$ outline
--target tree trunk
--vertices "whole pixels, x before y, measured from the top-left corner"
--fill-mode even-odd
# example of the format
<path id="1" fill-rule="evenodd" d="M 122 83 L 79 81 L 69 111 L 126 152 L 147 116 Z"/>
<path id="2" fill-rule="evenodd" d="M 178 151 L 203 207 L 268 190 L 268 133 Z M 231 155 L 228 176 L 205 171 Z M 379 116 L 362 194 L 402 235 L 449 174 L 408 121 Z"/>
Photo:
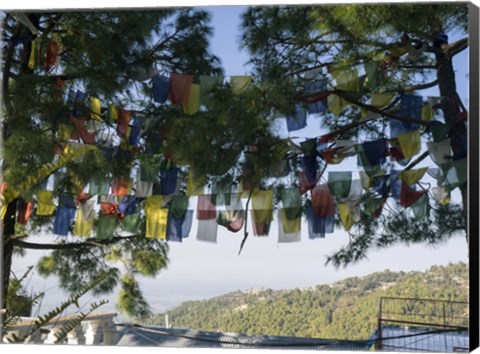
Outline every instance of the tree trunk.
<path id="1" fill-rule="evenodd" d="M 4 228 L 2 237 L 4 238 L 4 251 L 3 268 L 2 266 L 3 274 L 3 288 L 4 300 L 8 295 L 8 287 L 10 279 L 12 261 L 13 251 L 13 244 L 10 240 L 11 236 L 15 234 L 16 210 L 17 201 L 16 199 L 8 204 L 4 220 Z"/>
<path id="2" fill-rule="evenodd" d="M 443 50 L 437 47 L 436 57 L 437 71 L 437 77 L 439 85 L 439 90 L 442 97 L 442 109 L 447 125 L 450 125 L 449 137 L 451 138 L 451 145 L 453 150 L 462 148 L 456 139 L 467 134 L 466 125 L 462 123 L 458 124 L 455 123 L 460 112 L 459 100 L 456 88 L 455 74 L 452 62 L 452 59 L 447 50 Z M 467 183 L 459 187 L 461 192 L 463 209 L 463 214 L 465 222 L 465 229 L 466 231 L 468 208 Z"/>

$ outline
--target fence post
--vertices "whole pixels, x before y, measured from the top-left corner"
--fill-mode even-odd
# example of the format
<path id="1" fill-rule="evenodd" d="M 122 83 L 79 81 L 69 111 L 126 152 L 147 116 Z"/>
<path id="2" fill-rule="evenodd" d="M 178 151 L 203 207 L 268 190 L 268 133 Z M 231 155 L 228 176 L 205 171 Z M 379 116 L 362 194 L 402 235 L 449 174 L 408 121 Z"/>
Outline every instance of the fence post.
<path id="1" fill-rule="evenodd" d="M 381 297 L 379 301 L 378 323 L 377 326 L 377 337 L 376 348 L 377 350 L 381 350 L 382 348 L 382 302 L 383 298 Z"/>

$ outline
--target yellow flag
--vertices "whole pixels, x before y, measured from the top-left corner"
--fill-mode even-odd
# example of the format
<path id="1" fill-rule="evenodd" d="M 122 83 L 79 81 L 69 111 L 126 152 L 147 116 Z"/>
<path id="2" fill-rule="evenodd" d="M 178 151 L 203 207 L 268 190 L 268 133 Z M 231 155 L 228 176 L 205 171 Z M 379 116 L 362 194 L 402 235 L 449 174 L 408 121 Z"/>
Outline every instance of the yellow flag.
<path id="1" fill-rule="evenodd" d="M 340 115 L 343 110 L 346 106 L 350 105 L 350 103 L 344 99 L 334 94 L 330 94 L 327 99 L 328 109 L 330 112 L 336 115 Z"/>
<path id="2" fill-rule="evenodd" d="M 248 90 L 252 80 L 252 76 L 231 76 L 230 84 L 231 84 L 232 89 L 232 93 L 236 95 L 240 94 Z"/>
<path id="3" fill-rule="evenodd" d="M 51 191 L 45 190 L 41 190 L 37 192 L 37 204 L 36 215 L 43 216 L 49 216 L 53 215 L 55 210 L 55 206 L 53 202 L 53 194 Z"/>
<path id="4" fill-rule="evenodd" d="M 410 158 L 419 153 L 421 148 L 420 132 L 418 129 L 413 131 L 409 131 L 398 135 L 396 138 L 400 146 L 400 148 L 405 159 Z"/>
<path id="5" fill-rule="evenodd" d="M 187 189 L 186 194 L 189 196 L 202 195 L 204 191 L 205 180 L 204 176 L 199 178 L 195 176 L 192 169 L 189 169 L 187 179 Z"/>
<path id="6" fill-rule="evenodd" d="M 251 200 L 252 204 L 253 217 L 254 221 L 258 223 L 271 221 L 273 217 L 273 190 L 255 190 L 252 194 Z"/>
<path id="7" fill-rule="evenodd" d="M 287 218 L 286 212 L 284 208 L 282 208 L 281 210 L 282 216 L 281 214 L 283 230 L 287 234 L 296 233 L 301 231 L 301 218 L 300 216 L 291 220 Z"/>
<path id="8" fill-rule="evenodd" d="M 101 100 L 97 98 L 93 97 L 90 97 L 90 117 L 95 120 L 99 121 L 103 120 L 101 118 Z"/>
<path id="9" fill-rule="evenodd" d="M 392 100 L 394 96 L 394 94 L 372 94 L 371 97 L 371 103 L 370 105 L 380 109 L 388 105 Z"/>
<path id="10" fill-rule="evenodd" d="M 433 109 L 431 104 L 429 103 L 428 103 L 422 107 L 422 120 L 426 122 L 430 122 L 433 118 Z M 422 131 L 424 131 L 427 127 L 428 126 L 422 126 Z"/>
<path id="11" fill-rule="evenodd" d="M 110 104 L 108 110 L 109 115 L 112 122 L 118 120 L 118 111 L 116 107 L 112 104 Z"/>
<path id="12" fill-rule="evenodd" d="M 93 228 L 93 219 L 89 220 L 86 220 L 83 215 L 82 208 L 78 208 L 77 213 L 77 215 L 75 223 L 74 234 L 78 236 L 87 237 L 89 237 Z"/>
<path id="13" fill-rule="evenodd" d="M 335 69 L 331 71 L 331 73 L 336 82 L 336 88 L 343 91 L 358 92 L 360 91 L 360 84 L 357 69 L 353 69 L 347 68 L 349 69 Z"/>
<path id="14" fill-rule="evenodd" d="M 337 206 L 339 211 L 340 219 L 344 227 L 345 231 L 349 231 L 351 228 L 353 224 L 353 219 L 350 213 L 350 210 L 348 204 L 344 203 L 338 203 Z"/>
<path id="15" fill-rule="evenodd" d="M 155 238 L 166 239 L 166 234 L 168 215 L 168 208 L 163 208 L 163 200 L 162 196 L 158 195 L 147 197 L 145 206 L 146 224 L 146 238 Z"/>
<path id="16" fill-rule="evenodd" d="M 200 105 L 200 85 L 198 84 L 192 84 L 191 87 L 188 102 L 187 104 L 183 105 L 183 110 L 185 114 L 189 115 L 193 115 L 199 111 Z"/>
<path id="17" fill-rule="evenodd" d="M 37 40 L 35 40 L 31 42 L 31 50 L 28 65 L 29 69 L 33 69 L 35 68 L 36 58 L 36 54 Z"/>
<path id="18" fill-rule="evenodd" d="M 417 169 L 404 171 L 400 173 L 400 178 L 404 181 L 409 185 L 412 185 L 416 183 L 421 180 L 422 177 L 424 176 L 428 169 L 428 167 Z"/>

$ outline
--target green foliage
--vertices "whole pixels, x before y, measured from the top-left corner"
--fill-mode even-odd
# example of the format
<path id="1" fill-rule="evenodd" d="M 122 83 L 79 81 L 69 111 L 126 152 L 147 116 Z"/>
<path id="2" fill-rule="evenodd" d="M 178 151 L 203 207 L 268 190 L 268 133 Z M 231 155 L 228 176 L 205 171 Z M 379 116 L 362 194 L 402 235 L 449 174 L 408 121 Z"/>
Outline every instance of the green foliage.
<path id="1" fill-rule="evenodd" d="M 118 308 L 127 315 L 138 319 L 142 319 L 151 314 L 149 305 L 144 298 L 141 290 L 137 281 L 131 275 L 126 275 L 121 278 L 121 288 L 118 299 L 117 304 L 117 308 Z"/>
<path id="2" fill-rule="evenodd" d="M 288 290 L 255 290 L 244 292 L 239 291 L 206 300 L 186 302 L 168 312 L 170 322 L 173 326 L 201 330 L 283 336 L 309 337 L 358 340 L 369 338 L 376 329 L 379 299 L 383 296 L 408 297 L 458 301 L 468 301 L 468 269 L 466 264 L 459 263 L 446 266 L 432 266 L 427 272 L 394 272 L 387 270 L 361 277 L 348 278 L 330 285 L 318 285 L 312 288 Z M 430 321 L 436 309 L 432 304 L 419 302 L 410 311 L 417 314 L 430 313 Z M 164 325 L 164 315 L 160 314 L 141 321 L 147 324 Z M 395 307 L 389 307 L 388 311 L 395 312 Z M 465 316 L 462 312 L 455 316 Z"/>
<path id="3" fill-rule="evenodd" d="M 37 38 L 43 49 L 49 40 L 59 42 L 60 64 L 46 74 L 43 63 L 32 68 L 28 65 L 32 42 L 13 45 L 13 39 L 30 34 L 29 29 L 17 20 L 14 12 L 6 12 L 1 33 L 6 42 L 2 54 L 3 106 L 5 110 L 2 130 L 4 147 L 2 163 L 3 181 L 8 183 L 9 191 L 17 191 L 26 199 L 45 187 L 44 183 L 54 174 L 55 179 L 54 198 L 63 192 L 78 194 L 93 177 L 110 179 L 114 176 L 128 175 L 136 159 L 153 164 L 164 158 L 164 151 L 151 153 L 147 148 L 144 154 L 136 155 L 124 146 L 110 145 L 99 137 L 96 148 L 80 156 L 54 164 L 55 150 L 65 145 L 68 135 L 61 134 L 64 125 L 69 125 L 74 103 L 67 101 L 68 91 L 82 90 L 90 97 L 100 98 L 103 109 L 111 102 L 115 107 L 129 109 L 134 116 L 163 121 L 163 110 L 168 110 L 172 116 L 181 113 L 181 107 L 171 108 L 153 103 L 151 83 L 146 83 L 143 77 L 152 70 L 200 75 L 221 74 L 220 61 L 209 49 L 209 39 L 212 34 L 209 14 L 205 11 L 189 8 L 159 10 L 72 12 L 33 12 L 25 14 L 41 34 Z M 72 292 L 80 291 L 85 284 L 100 276 L 106 278 L 92 288 L 93 295 L 113 291 L 119 283 L 125 291 L 141 292 L 129 282 L 119 280 L 123 271 L 127 272 L 132 280 L 137 275 L 154 276 L 166 266 L 168 247 L 159 240 L 146 240 L 142 230 L 138 235 L 117 235 L 111 240 L 86 240 L 82 242 L 61 241 L 51 246 L 54 251 L 41 259 L 37 268 L 42 276 L 58 276 L 60 287 Z M 31 242 L 36 234 L 50 231 L 51 218 L 34 216 L 26 228 L 16 227 L 24 242 Z M 159 140 L 159 131 L 154 124 L 142 137 L 146 147 L 154 146 Z M 113 124 L 107 118 L 101 132 L 115 135 Z M 139 315 L 132 312 L 138 308 L 127 305 L 132 316 L 142 315 L 148 307 L 145 303 L 139 307 Z M 88 104 L 81 107 L 83 116 L 89 116 Z M 119 309 L 123 311 L 126 296 L 122 294 Z"/>
<path id="4" fill-rule="evenodd" d="M 52 322 L 58 316 L 64 312 L 69 306 L 74 305 L 79 308 L 78 302 L 80 298 L 106 279 L 106 275 L 102 275 L 91 281 L 82 285 L 78 291 L 72 292 L 71 296 L 54 309 L 50 311 L 46 314 L 38 317 L 26 333 L 21 338 L 12 333 L 8 335 L 7 340 L 10 342 L 20 343 L 25 341 L 29 337 L 40 330 L 44 326 Z M 103 300 L 98 303 L 92 303 L 89 311 L 85 314 L 81 313 L 66 323 L 60 330 L 56 338 L 57 343 L 64 339 L 69 332 L 76 326 L 89 314 L 107 302 Z M 6 322 L 7 325 L 10 322 Z"/>
<path id="5" fill-rule="evenodd" d="M 345 108 L 338 116 L 328 112 L 321 115 L 321 127 L 324 133 L 336 131 L 336 138 L 363 142 L 389 137 L 389 123 L 399 111 L 401 97 L 406 94 L 420 95 L 423 88 L 439 86 L 439 96 L 447 97 L 458 96 L 452 58 L 462 50 L 454 47 L 462 40 L 453 43 L 452 37 L 467 36 L 468 4 L 464 3 L 446 4 L 343 4 L 316 6 L 289 6 L 251 7 L 242 15 L 242 46 L 249 51 L 256 74 L 268 83 L 265 95 L 266 100 L 274 96 L 276 101 L 286 104 L 277 110 L 286 115 L 288 107 L 313 94 L 305 90 L 305 84 L 315 80 L 326 80 L 327 91 L 335 89 L 336 85 L 334 72 L 349 69 L 365 68 L 367 64 L 373 67 L 378 77 L 378 83 L 374 83 L 368 73 L 359 76 L 358 92 L 343 92 L 339 95 L 358 103 Z M 462 193 L 462 203 L 445 206 L 430 202 L 430 216 L 415 221 L 409 208 L 401 208 L 389 198 L 378 219 L 372 220 L 373 194 L 367 193 L 362 197 L 362 218 L 350 232 L 350 244 L 330 256 L 327 260 L 337 267 L 352 264 L 365 257 L 370 249 L 383 248 L 402 243 L 426 243 L 430 245 L 439 244 L 449 238 L 466 231 L 466 185 L 459 186 Z M 452 108 L 444 100 L 434 111 L 434 123 L 445 122 L 451 128 L 447 135 L 453 139 L 465 133 L 465 125 L 454 123 L 461 108 L 459 104 Z M 394 93 L 393 101 L 379 112 L 378 118 L 362 120 L 364 105 L 369 103 L 373 93 Z M 415 160 L 397 165 L 389 158 L 383 169 L 385 174 L 400 169 L 412 169 L 429 155 L 425 150 Z M 450 37 L 448 45 L 439 46 L 435 39 L 440 32 Z M 422 142 L 434 141 L 433 130 L 426 128 L 422 135 Z M 423 190 L 427 184 L 419 184 Z"/>

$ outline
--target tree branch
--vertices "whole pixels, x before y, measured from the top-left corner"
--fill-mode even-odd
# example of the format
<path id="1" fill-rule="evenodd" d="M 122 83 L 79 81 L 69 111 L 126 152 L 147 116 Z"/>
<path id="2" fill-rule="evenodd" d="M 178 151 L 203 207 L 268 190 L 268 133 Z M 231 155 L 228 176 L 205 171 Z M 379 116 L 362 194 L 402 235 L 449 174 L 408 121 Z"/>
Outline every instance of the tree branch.
<path id="1" fill-rule="evenodd" d="M 115 237 L 111 239 L 107 240 L 100 240 L 93 238 L 88 239 L 84 242 L 73 243 L 55 244 L 32 243 L 19 240 L 20 239 L 11 239 L 10 241 L 14 246 L 19 247 L 25 249 L 48 250 L 68 250 L 81 248 L 88 247 L 102 247 L 117 243 L 121 241 L 136 238 L 142 235 L 131 235 L 133 236 L 119 237 Z"/>
<path id="2" fill-rule="evenodd" d="M 468 47 L 468 37 L 465 37 L 451 44 L 447 47 L 446 51 L 449 56 L 453 56 L 460 53 Z"/>
<path id="3" fill-rule="evenodd" d="M 430 88 L 435 86 L 438 85 L 438 80 L 434 80 L 434 81 L 428 83 L 412 86 L 406 86 L 402 88 L 399 88 L 391 90 L 385 91 L 385 93 L 396 92 L 407 92 L 411 91 L 422 90 Z"/>

